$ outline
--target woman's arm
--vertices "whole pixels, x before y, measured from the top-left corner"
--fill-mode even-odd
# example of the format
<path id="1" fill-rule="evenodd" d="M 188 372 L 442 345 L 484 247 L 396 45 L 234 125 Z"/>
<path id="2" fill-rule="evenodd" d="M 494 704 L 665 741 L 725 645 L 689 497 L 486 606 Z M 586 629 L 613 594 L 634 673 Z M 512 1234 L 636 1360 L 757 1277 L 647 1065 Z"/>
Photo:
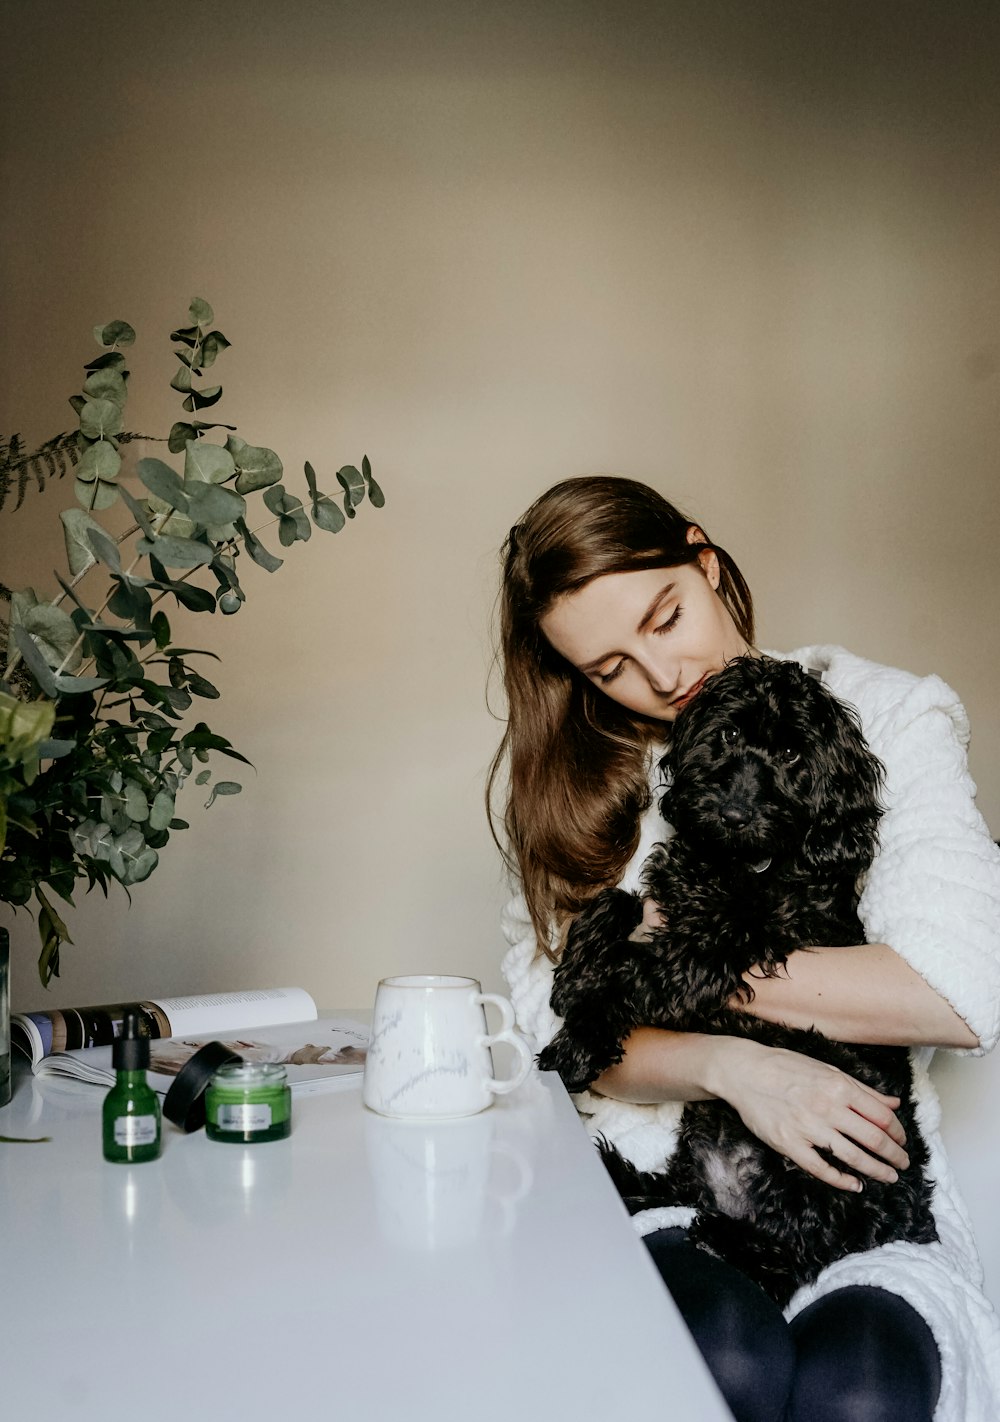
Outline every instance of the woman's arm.
<path id="1" fill-rule="evenodd" d="M 899 1099 L 887 1097 L 829 1065 L 795 1052 L 768 1047 L 748 1039 L 640 1027 L 629 1036 L 622 1061 L 602 1074 L 591 1088 L 606 1096 L 637 1103 L 722 1098 L 734 1106 L 750 1132 L 812 1174 L 837 1188 L 855 1191 L 861 1188 L 856 1178 L 830 1165 L 818 1152 L 817 1147 L 830 1151 L 838 1160 L 872 1178 L 891 1182 L 908 1163 L 903 1130 L 893 1112 Z"/>
<path id="2" fill-rule="evenodd" d="M 805 948 L 791 954 L 777 978 L 753 973 L 744 976 L 753 993 L 752 1001 L 731 1004 L 763 1020 L 799 1028 L 814 1028 L 830 1039 L 854 1043 L 975 1049 L 980 1045 L 978 1036 L 943 997 L 913 968 L 889 946 L 879 942 L 855 946 Z"/>

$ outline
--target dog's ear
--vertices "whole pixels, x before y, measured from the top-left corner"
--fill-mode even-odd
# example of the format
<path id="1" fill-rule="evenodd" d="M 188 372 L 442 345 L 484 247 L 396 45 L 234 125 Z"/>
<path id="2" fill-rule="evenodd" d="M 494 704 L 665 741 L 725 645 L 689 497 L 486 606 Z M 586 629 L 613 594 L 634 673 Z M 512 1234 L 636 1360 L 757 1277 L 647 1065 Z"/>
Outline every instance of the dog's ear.
<path id="1" fill-rule="evenodd" d="M 882 811 L 880 796 L 884 775 L 883 766 L 866 744 L 856 712 L 820 687 L 812 722 L 813 742 L 810 767 L 813 777 L 811 792 L 813 817 L 803 845 L 803 859 L 812 868 L 824 871 L 837 868 L 856 875 L 868 868 L 876 852 L 878 822 Z"/>

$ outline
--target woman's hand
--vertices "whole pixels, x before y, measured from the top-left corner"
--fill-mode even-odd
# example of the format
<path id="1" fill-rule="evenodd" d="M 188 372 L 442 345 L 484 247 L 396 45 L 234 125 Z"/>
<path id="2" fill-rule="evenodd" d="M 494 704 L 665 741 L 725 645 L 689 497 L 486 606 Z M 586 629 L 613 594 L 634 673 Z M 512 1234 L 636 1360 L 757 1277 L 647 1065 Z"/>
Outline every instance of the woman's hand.
<path id="1" fill-rule="evenodd" d="M 826 1150 L 839 1161 L 872 1178 L 891 1183 L 910 1162 L 904 1150 L 905 1134 L 893 1111 L 900 1099 L 885 1096 L 832 1066 L 799 1053 L 734 1037 L 718 1038 L 719 1050 L 713 1054 L 712 1079 L 706 1083 L 714 1094 L 730 1102 L 752 1134 L 814 1176 L 837 1188 L 859 1192 L 863 1183 L 824 1160 L 818 1148 Z"/>

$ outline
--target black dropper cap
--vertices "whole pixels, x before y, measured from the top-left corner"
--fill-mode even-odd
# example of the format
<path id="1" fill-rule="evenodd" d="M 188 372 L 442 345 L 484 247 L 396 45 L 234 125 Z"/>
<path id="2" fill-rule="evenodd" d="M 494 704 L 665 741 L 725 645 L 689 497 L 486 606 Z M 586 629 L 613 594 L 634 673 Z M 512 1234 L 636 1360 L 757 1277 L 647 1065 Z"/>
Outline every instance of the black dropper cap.
<path id="1" fill-rule="evenodd" d="M 130 1008 L 125 1011 L 121 1036 L 114 1041 L 112 1051 L 112 1064 L 115 1071 L 130 1071 L 145 1070 L 149 1067 L 150 1050 L 148 1037 L 139 1035 L 139 1017 L 136 1008 Z"/>

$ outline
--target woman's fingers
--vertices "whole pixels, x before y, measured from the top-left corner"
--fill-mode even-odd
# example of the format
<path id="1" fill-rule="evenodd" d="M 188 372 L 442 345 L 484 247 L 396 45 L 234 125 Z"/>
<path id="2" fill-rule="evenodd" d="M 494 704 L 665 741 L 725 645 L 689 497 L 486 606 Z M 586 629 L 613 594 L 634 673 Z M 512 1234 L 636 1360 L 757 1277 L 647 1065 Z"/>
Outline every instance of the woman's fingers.
<path id="1" fill-rule="evenodd" d="M 794 1158 L 796 1164 L 809 1173 L 830 1186 L 853 1193 L 858 1193 L 863 1187 L 862 1183 L 854 1176 L 838 1169 L 827 1161 L 814 1149 L 809 1149 L 800 1156 Z"/>
<path id="2" fill-rule="evenodd" d="M 852 1109 L 838 1127 L 843 1135 L 863 1146 L 865 1151 L 884 1160 L 897 1169 L 905 1169 L 909 1164 L 909 1157 L 895 1137 Z M 869 1171 L 872 1175 L 877 1172 Z"/>
<path id="3" fill-rule="evenodd" d="M 899 1146 L 906 1146 L 906 1137 L 903 1128 L 894 1112 L 901 1102 L 899 1097 L 886 1097 L 860 1083 L 865 1094 L 858 1101 L 850 1103 L 852 1109 L 892 1137 Z"/>

